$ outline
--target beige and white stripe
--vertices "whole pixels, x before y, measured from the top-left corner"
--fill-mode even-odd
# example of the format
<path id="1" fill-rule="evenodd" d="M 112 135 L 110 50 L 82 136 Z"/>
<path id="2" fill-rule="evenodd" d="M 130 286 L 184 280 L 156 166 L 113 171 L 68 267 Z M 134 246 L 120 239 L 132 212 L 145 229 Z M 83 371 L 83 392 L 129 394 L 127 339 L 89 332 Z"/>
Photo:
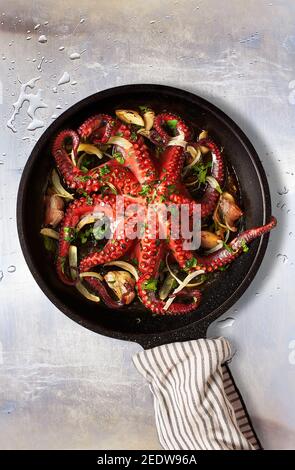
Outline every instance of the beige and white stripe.
<path id="1" fill-rule="evenodd" d="M 148 380 L 154 399 L 156 424 L 160 442 L 164 449 L 171 450 L 252 450 L 261 448 L 252 427 L 243 402 L 236 388 L 230 373 L 225 363 L 231 358 L 231 351 L 229 342 L 224 338 L 216 339 L 202 339 L 159 346 L 139 353 L 132 358 L 138 371 Z"/>

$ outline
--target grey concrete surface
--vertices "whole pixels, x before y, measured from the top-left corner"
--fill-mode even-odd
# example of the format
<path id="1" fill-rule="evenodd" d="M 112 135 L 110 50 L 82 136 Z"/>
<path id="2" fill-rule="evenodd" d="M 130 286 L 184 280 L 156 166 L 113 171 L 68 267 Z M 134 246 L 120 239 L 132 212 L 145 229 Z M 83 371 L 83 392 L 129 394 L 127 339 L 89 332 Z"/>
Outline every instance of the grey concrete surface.
<path id="1" fill-rule="evenodd" d="M 295 229 L 294 178 L 295 166 L 294 141 L 295 119 L 295 3 L 291 0 L 250 0 L 120 1 L 41 0 L 37 2 L 15 0 L 9 3 L 0 0 L 0 115 L 1 129 L 0 154 L 0 448 L 5 449 L 104 449 L 159 449 L 154 422 L 152 400 L 147 386 L 133 367 L 131 358 L 139 346 L 101 337 L 82 328 L 65 317 L 48 301 L 35 283 L 23 259 L 17 238 L 15 208 L 18 183 L 27 158 L 35 142 L 52 120 L 72 104 L 93 92 L 118 85 L 132 83 L 160 83 L 181 87 L 209 99 L 232 117 L 250 137 L 260 155 L 268 176 L 272 194 L 274 215 L 278 218 L 279 228 L 272 233 L 267 255 L 255 280 L 244 296 L 224 317 L 234 317 L 234 322 L 217 323 L 209 330 L 208 335 L 223 334 L 231 339 L 236 350 L 231 366 L 263 445 L 268 449 L 295 449 L 295 378 L 294 251 Z M 21 84 L 40 76 L 30 94 L 35 95 L 40 87 L 44 107 L 36 110 L 34 121 L 28 114 L 28 102 L 24 104 L 14 123 L 15 133 L 7 125 L 20 92 Z M 66 71 L 71 81 L 60 86 L 58 82 Z M 37 98 L 30 96 L 30 104 L 34 107 Z"/>

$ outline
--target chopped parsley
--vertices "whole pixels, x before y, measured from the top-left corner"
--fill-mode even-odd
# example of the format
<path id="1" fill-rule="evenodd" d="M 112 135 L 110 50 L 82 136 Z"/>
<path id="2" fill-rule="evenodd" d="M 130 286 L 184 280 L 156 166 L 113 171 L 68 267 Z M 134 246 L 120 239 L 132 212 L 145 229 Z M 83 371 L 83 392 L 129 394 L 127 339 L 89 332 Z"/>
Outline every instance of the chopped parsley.
<path id="1" fill-rule="evenodd" d="M 151 191 L 151 186 L 147 184 L 143 184 L 141 188 L 141 191 L 139 193 L 140 195 L 145 196 Z"/>
<path id="2" fill-rule="evenodd" d="M 169 120 L 168 121 L 167 119 L 166 124 L 169 129 L 170 130 L 174 132 L 175 132 L 177 127 L 178 121 L 179 120 L 173 119 Z"/>
<path id="3" fill-rule="evenodd" d="M 124 133 L 123 135 L 123 132 L 117 132 L 116 135 L 117 136 L 123 137 Z"/>
<path id="4" fill-rule="evenodd" d="M 116 152 L 113 154 L 113 158 L 115 158 L 120 164 L 124 164 L 125 162 L 125 160 L 123 156 L 120 152 Z"/>
<path id="5" fill-rule="evenodd" d="M 103 176 L 110 173 L 110 170 L 107 165 L 105 165 L 99 168 L 100 177 L 101 176 Z"/>
<path id="6" fill-rule="evenodd" d="M 241 244 L 243 251 L 244 253 L 245 251 L 245 253 L 249 251 L 249 247 L 243 239 L 241 243 Z"/>
<path id="7" fill-rule="evenodd" d="M 64 241 L 71 242 L 75 239 L 75 229 L 74 229 L 71 227 L 65 227 L 63 228 L 64 234 Z"/>
<path id="8" fill-rule="evenodd" d="M 232 254 L 234 251 L 227 243 L 223 242 L 223 246 L 228 252 Z"/>
<path id="9" fill-rule="evenodd" d="M 157 289 L 158 280 L 156 279 L 151 279 L 149 280 L 144 282 L 144 285 L 143 289 L 145 290 L 152 291 L 156 291 Z"/>
<path id="10" fill-rule="evenodd" d="M 208 171 L 212 166 L 212 162 L 211 162 L 204 163 L 199 163 L 195 165 L 192 167 L 192 171 L 196 174 L 198 181 L 198 186 L 200 187 L 201 184 L 205 184 Z"/>
<path id="11" fill-rule="evenodd" d="M 191 257 L 193 258 L 188 259 L 185 264 L 185 269 L 190 269 L 196 266 L 197 266 L 197 259 L 195 257 Z"/>

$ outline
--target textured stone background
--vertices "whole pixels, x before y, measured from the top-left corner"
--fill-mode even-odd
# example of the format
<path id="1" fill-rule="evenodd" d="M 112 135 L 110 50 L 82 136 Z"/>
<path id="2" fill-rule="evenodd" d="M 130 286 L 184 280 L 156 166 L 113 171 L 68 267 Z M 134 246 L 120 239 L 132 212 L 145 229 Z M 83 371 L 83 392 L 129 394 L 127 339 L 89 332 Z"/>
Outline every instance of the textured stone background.
<path id="1" fill-rule="evenodd" d="M 295 33 L 295 3 L 291 0 L 255 0 L 143 1 L 135 0 L 90 2 L 41 0 L 37 3 L 15 0 L 9 4 L 0 0 L 0 89 L 1 95 L 0 187 L 0 448 L 11 448 L 113 448 L 136 449 L 159 448 L 154 424 L 152 400 L 148 388 L 133 367 L 131 357 L 140 347 L 98 336 L 73 323 L 52 306 L 36 285 L 22 257 L 16 233 L 15 208 L 17 188 L 22 170 L 33 145 L 46 126 L 67 107 L 95 91 L 121 84 L 152 82 L 181 87 L 207 98 L 231 116 L 249 136 L 259 153 L 268 175 L 273 199 L 273 212 L 278 217 L 279 227 L 272 235 L 266 258 L 256 279 L 243 297 L 224 318 L 234 317 L 235 321 L 219 322 L 211 328 L 209 334 L 222 334 L 231 338 L 237 351 L 232 362 L 232 370 L 241 389 L 260 438 L 266 448 L 295 448 L 295 358 L 294 261 L 295 220 L 294 213 Z M 40 88 L 47 107 L 35 112 L 45 126 L 35 131 L 26 130 L 31 121 L 25 104 L 15 121 L 16 134 L 6 127 L 21 88 L 20 83 L 41 76 L 31 94 Z M 61 86 L 56 85 L 64 72 L 68 72 L 71 81 Z M 81 53 L 80 59 L 70 59 L 72 53 Z M 46 35 L 47 42 L 38 41 L 39 35 Z"/>

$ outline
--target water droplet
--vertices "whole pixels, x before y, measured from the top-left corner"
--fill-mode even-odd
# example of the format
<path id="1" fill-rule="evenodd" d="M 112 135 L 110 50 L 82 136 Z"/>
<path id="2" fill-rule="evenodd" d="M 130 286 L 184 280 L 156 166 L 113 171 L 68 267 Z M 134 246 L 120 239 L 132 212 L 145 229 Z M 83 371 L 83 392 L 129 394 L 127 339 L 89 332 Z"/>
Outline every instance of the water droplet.
<path id="1" fill-rule="evenodd" d="M 66 48 L 64 46 L 60 46 L 59 49 L 59 51 L 62 51 Z"/>
<path id="2" fill-rule="evenodd" d="M 278 260 L 279 259 L 284 263 L 285 263 L 289 260 L 288 259 L 287 255 L 279 253 L 277 256 Z"/>
<path id="3" fill-rule="evenodd" d="M 0 161 L 0 165 L 3 165 L 5 163 L 2 161 Z"/>
<path id="4" fill-rule="evenodd" d="M 58 115 L 54 114 L 51 116 L 51 120 L 52 118 L 53 120 L 57 118 L 57 116 Z"/>
<path id="5" fill-rule="evenodd" d="M 292 236 L 293 234 L 293 232 L 291 230 L 289 233 L 289 236 Z"/>
<path id="6" fill-rule="evenodd" d="M 38 70 L 41 71 L 42 71 L 42 64 L 45 58 L 46 57 L 42 56 L 41 60 L 37 67 Z"/>
<path id="7" fill-rule="evenodd" d="M 40 35 L 38 39 L 38 42 L 41 43 L 42 43 L 42 44 L 47 42 L 47 37 L 44 35 Z"/>
<path id="8" fill-rule="evenodd" d="M 43 24 L 46 26 L 47 24 L 48 26 L 48 21 L 45 21 Z"/>
<path id="9" fill-rule="evenodd" d="M 36 63 L 36 58 L 32 59 L 33 64 L 35 61 Z"/>
<path id="10" fill-rule="evenodd" d="M 7 272 L 12 273 L 14 273 L 16 271 L 16 267 L 14 265 L 10 265 L 7 269 Z"/>
<path id="11" fill-rule="evenodd" d="M 62 109 L 62 106 L 60 105 L 56 105 L 56 109 Z"/>
<path id="12" fill-rule="evenodd" d="M 57 87 L 53 87 L 52 89 L 53 93 L 57 93 Z"/>
<path id="13" fill-rule="evenodd" d="M 25 39 L 27 40 L 31 40 L 31 36 L 29 36 Z"/>
<path id="14" fill-rule="evenodd" d="M 40 79 L 40 76 L 32 79 L 25 83 L 21 83 L 20 91 L 19 96 L 17 100 L 13 105 L 14 110 L 12 115 L 7 123 L 7 127 L 11 129 L 13 132 L 17 132 L 17 131 L 14 125 L 15 117 L 19 114 L 20 110 L 25 102 L 28 102 L 29 104 L 27 111 L 28 116 L 31 118 L 31 121 L 27 128 L 27 129 L 32 131 L 44 126 L 44 122 L 40 120 L 35 117 L 36 110 L 40 108 L 47 108 L 47 106 L 42 100 L 41 94 L 42 90 L 39 88 L 36 94 L 26 92 L 28 88 L 34 89 L 36 81 Z"/>
<path id="15" fill-rule="evenodd" d="M 69 56 L 71 60 L 76 60 L 81 58 L 79 57 L 81 57 L 79 53 L 75 52 L 73 53 Z"/>
<path id="16" fill-rule="evenodd" d="M 283 189 L 282 189 L 276 192 L 280 195 L 284 195 L 288 193 L 289 191 L 290 190 L 285 187 L 287 186 L 284 186 Z"/>
<path id="17" fill-rule="evenodd" d="M 77 81 L 72 81 L 71 84 L 73 86 L 75 86 L 77 83 Z"/>
<path id="18" fill-rule="evenodd" d="M 70 76 L 68 72 L 64 72 L 61 78 L 60 79 L 59 78 L 58 85 L 62 85 L 67 83 L 70 82 Z"/>
<path id="19" fill-rule="evenodd" d="M 230 317 L 227 318 L 219 321 L 218 322 L 218 326 L 219 324 L 220 328 L 225 328 L 230 327 L 234 324 L 235 320 L 234 318 Z"/>
<path id="20" fill-rule="evenodd" d="M 150 24 L 154 24 L 155 22 L 155 20 L 151 20 L 150 23 Z"/>
<path id="21" fill-rule="evenodd" d="M 2 56 L 2 60 L 6 60 L 6 57 L 4 56 Z"/>
<path id="22" fill-rule="evenodd" d="M 40 24 L 37 24 L 34 26 L 34 30 L 37 30 L 40 26 Z"/>
<path id="23" fill-rule="evenodd" d="M 137 324 L 141 323 L 141 318 L 136 318 L 135 320 Z"/>
<path id="24" fill-rule="evenodd" d="M 80 21 L 81 24 L 85 22 L 85 19 L 83 18 L 81 18 Z"/>

